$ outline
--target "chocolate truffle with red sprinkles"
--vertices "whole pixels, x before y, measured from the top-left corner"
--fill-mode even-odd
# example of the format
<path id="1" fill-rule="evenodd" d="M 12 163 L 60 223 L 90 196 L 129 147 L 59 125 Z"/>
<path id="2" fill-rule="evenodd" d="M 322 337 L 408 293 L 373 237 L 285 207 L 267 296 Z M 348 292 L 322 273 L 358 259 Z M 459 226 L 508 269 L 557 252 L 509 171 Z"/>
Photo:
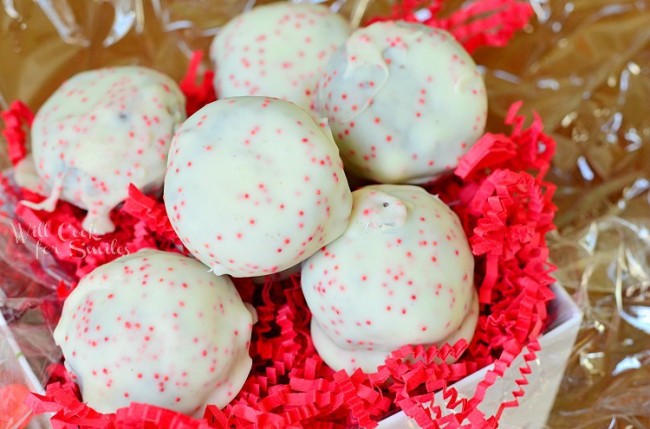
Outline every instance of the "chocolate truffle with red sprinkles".
<path id="1" fill-rule="evenodd" d="M 37 172 L 50 196 L 39 204 L 23 202 L 33 208 L 52 212 L 59 198 L 89 211 L 83 222 L 83 229 L 100 234 L 111 232 L 115 228 L 109 217 L 110 210 L 127 198 L 129 184 L 132 183 L 145 192 L 161 189 L 165 172 L 166 158 L 172 136 L 185 117 L 185 98 L 174 81 L 165 75 L 144 67 L 128 66 L 92 70 L 75 75 L 55 91 L 35 116 L 31 132 L 33 161 Z"/>
<path id="2" fill-rule="evenodd" d="M 171 223 L 183 243 L 192 254 L 218 274 L 229 274 L 236 277 L 252 277 L 276 273 L 296 265 L 342 234 L 347 226 L 351 210 L 352 198 L 338 151 L 327 125 L 315 123 L 309 114 L 292 103 L 276 99 L 257 97 L 235 97 L 214 102 L 204 107 L 183 123 L 173 140 L 165 182 L 164 200 Z"/>
<path id="3" fill-rule="evenodd" d="M 282 1 L 257 7 L 231 20 L 215 38 L 211 47 L 211 55 L 215 63 L 216 74 L 214 83 L 217 94 L 222 98 L 247 95 L 268 96 L 290 101 L 307 110 L 313 109 L 316 86 L 321 73 L 334 51 L 346 40 L 350 33 L 349 24 L 341 17 L 323 6 L 311 4 L 299 4 Z"/>
<path id="4" fill-rule="evenodd" d="M 354 203 L 349 227 L 343 235 L 304 262 L 302 268 L 302 289 L 312 314 L 311 331 L 314 344 L 321 358 L 335 370 L 344 369 L 350 372 L 358 368 L 370 373 L 375 372 L 392 352 L 405 345 L 454 343 L 462 338 L 471 341 L 478 319 L 478 304 L 477 293 L 473 285 L 474 261 L 467 239 L 457 216 L 440 200 L 419 187 L 404 185 L 374 185 L 353 192 Z"/>
<path id="5" fill-rule="evenodd" d="M 487 111 L 487 99 L 483 79 L 472 59 L 452 35 L 442 30 L 407 22 L 380 22 L 355 31 L 344 45 L 333 55 L 320 80 L 317 101 L 321 114 L 327 117 L 347 168 L 359 176 L 384 183 L 421 183 L 454 168 L 463 154 L 468 151 L 484 131 Z"/>
<path id="6" fill-rule="evenodd" d="M 250 373 L 252 363 L 248 351 L 254 317 L 242 301 L 231 280 L 227 276 L 217 277 L 198 261 L 178 254 L 152 250 L 143 250 L 115 260 L 96 269 L 84 277 L 65 301 L 61 318 L 54 332 L 54 339 L 63 351 L 66 366 L 79 385 L 83 401 L 97 411 L 108 413 L 134 402 L 151 404 L 191 415 L 201 415 L 206 403 L 224 407 L 236 396 Z"/>

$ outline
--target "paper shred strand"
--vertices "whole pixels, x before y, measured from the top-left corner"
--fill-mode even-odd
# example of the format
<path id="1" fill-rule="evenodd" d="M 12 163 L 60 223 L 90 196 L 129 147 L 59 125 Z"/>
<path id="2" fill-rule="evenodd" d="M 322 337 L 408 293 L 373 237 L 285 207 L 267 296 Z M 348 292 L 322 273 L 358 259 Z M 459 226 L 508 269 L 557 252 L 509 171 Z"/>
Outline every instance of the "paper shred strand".
<path id="1" fill-rule="evenodd" d="M 27 135 L 26 131 L 30 128 L 34 118 L 34 114 L 25 104 L 20 101 L 13 101 L 7 110 L 0 112 L 0 118 L 3 120 L 5 129 L 1 132 L 8 144 L 8 154 L 11 164 L 15 166 L 27 155 Z"/>
<path id="2" fill-rule="evenodd" d="M 145 195 L 135 186 L 132 183 L 129 187 L 128 198 L 125 202 L 122 208 L 122 212 L 126 213 L 137 219 L 141 219 L 145 227 L 144 230 L 156 234 L 162 242 L 173 243 L 180 248 L 182 248 L 182 243 L 174 231 L 165 210 L 164 204 L 157 199 Z"/>
<path id="3" fill-rule="evenodd" d="M 186 112 L 188 117 L 205 105 L 216 100 L 216 96 L 213 84 L 214 76 L 214 71 L 210 69 L 205 70 L 200 80 L 198 78 L 203 58 L 203 51 L 194 51 L 190 59 L 188 69 L 179 86 L 186 98 Z"/>
<path id="4" fill-rule="evenodd" d="M 385 21 L 400 19 L 411 22 L 417 22 L 434 27 L 446 30 L 453 34 L 469 53 L 473 53 L 477 49 L 484 46 L 501 47 L 506 45 L 516 32 L 524 28 L 528 23 L 534 12 L 529 3 L 518 0 L 484 0 L 472 2 L 446 17 L 439 17 L 444 0 L 434 0 L 424 8 L 421 1 L 415 0 L 403 0 L 395 5 L 390 16 L 372 19 L 370 22 Z"/>

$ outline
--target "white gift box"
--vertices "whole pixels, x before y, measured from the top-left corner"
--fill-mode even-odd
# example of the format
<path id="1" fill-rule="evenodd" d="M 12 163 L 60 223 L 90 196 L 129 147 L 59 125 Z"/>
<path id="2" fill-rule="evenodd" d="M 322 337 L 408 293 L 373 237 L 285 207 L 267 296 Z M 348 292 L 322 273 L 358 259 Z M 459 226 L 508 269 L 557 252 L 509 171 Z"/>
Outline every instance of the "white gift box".
<path id="1" fill-rule="evenodd" d="M 514 408 L 506 408 L 501 417 L 499 427 L 507 429 L 540 429 L 544 427 L 556 395 L 582 320 L 582 313 L 563 287 L 556 284 L 551 288 L 557 297 L 549 304 L 549 317 L 553 321 L 539 340 L 541 350 L 536 353 L 537 358 L 529 363 L 532 373 L 527 376 L 528 384 L 522 387 L 526 394 L 519 400 L 519 406 Z M 488 416 L 495 414 L 501 403 L 513 399 L 511 391 L 519 389 L 515 381 L 522 377 L 519 368 L 524 364 L 523 351 L 514 361 L 505 373 L 503 378 L 499 378 L 487 391 L 484 400 L 478 408 Z M 468 398 L 472 397 L 479 382 L 484 379 L 487 371 L 494 367 L 491 365 L 457 382 L 453 386 L 458 392 L 459 396 Z M 396 429 L 419 428 L 416 423 L 401 412 L 384 419 L 379 425 L 378 429 Z M 444 404 L 441 393 L 437 393 L 435 399 L 436 404 L 440 405 Z"/>

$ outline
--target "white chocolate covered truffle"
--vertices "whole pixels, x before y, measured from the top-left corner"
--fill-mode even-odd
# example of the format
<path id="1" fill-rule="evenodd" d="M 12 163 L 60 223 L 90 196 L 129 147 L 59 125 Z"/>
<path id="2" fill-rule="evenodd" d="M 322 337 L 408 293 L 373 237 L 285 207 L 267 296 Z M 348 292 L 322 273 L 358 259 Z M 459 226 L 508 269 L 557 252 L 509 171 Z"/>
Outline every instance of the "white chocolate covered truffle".
<path id="1" fill-rule="evenodd" d="M 211 49 L 211 55 L 215 63 L 215 89 L 220 98 L 248 95 L 268 96 L 290 101 L 307 110 L 312 110 L 318 80 L 331 55 L 347 38 L 350 32 L 349 24 L 340 16 L 331 12 L 324 6 L 309 4 L 297 4 L 283 1 L 257 7 L 235 18 L 227 24 L 214 40 Z"/>
<path id="2" fill-rule="evenodd" d="M 205 405 L 214 404 L 221 408 L 228 404 L 239 392 L 250 372 L 252 361 L 248 353 L 253 319 L 229 278 L 215 276 L 196 260 L 177 254 L 151 250 L 144 250 L 120 258 L 98 268 L 83 278 L 65 302 L 61 318 L 54 332 L 54 339 L 63 351 L 66 366 L 80 386 L 83 401 L 98 411 L 108 413 L 134 402 L 151 404 L 191 415 L 201 415 Z"/>
<path id="3" fill-rule="evenodd" d="M 228 274 L 238 277 L 252 277 L 276 273 L 296 265 L 339 236 L 346 229 L 351 209 L 352 199 L 337 148 L 327 125 L 317 125 L 307 113 L 290 102 L 260 97 L 238 97 L 216 101 L 204 107 L 183 123 L 172 143 L 164 194 L 165 204 L 173 227 L 188 250 L 217 274 Z"/>
<path id="4" fill-rule="evenodd" d="M 185 98 L 172 79 L 156 71 L 141 67 L 129 66 L 92 70 L 75 75 L 56 90 L 37 113 L 32 126 L 32 154 L 36 170 L 50 196 L 40 204 L 23 203 L 36 209 L 52 211 L 59 198 L 89 211 L 83 222 L 84 229 L 100 234 L 115 230 L 108 213 L 126 199 L 130 182 L 146 192 L 162 188 L 167 154 L 173 134 L 185 117 Z"/>
<path id="5" fill-rule="evenodd" d="M 483 80 L 472 59 L 459 43 L 447 32 L 422 25 L 402 22 L 374 23 L 355 31 L 344 45 L 333 55 L 319 84 L 317 105 L 323 115 L 329 118 L 331 128 L 347 168 L 359 176 L 384 183 L 421 183 L 455 167 L 460 157 L 467 152 L 484 131 L 487 108 L 487 99 Z"/>
<path id="6" fill-rule="evenodd" d="M 464 232 L 456 215 L 440 200 L 419 187 L 404 185 L 377 185 L 363 188 L 353 192 L 353 209 L 349 226 L 344 234 L 304 262 L 302 270 L 302 289 L 312 314 L 311 331 L 315 347 L 325 362 L 335 370 L 353 371 L 358 368 L 370 373 L 375 371 L 393 351 L 405 345 L 454 343 L 461 338 L 471 341 L 478 318 L 478 299 L 473 283 L 474 260 Z"/>

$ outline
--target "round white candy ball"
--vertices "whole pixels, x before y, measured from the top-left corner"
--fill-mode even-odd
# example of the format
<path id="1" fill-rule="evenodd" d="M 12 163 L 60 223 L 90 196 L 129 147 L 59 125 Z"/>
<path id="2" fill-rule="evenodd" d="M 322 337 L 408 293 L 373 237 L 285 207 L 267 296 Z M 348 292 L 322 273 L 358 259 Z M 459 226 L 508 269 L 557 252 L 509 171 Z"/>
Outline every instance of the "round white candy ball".
<path id="1" fill-rule="evenodd" d="M 335 370 L 344 369 L 350 372 L 360 367 L 366 372 L 374 372 L 394 350 L 409 344 L 440 344 L 464 338 L 470 341 L 477 323 L 478 303 L 473 283 L 474 260 L 465 235 L 457 217 L 442 201 L 418 187 L 402 185 L 379 185 L 362 188 L 353 193 L 354 202 L 350 224 L 344 234 L 304 262 L 302 270 L 302 289 L 312 314 L 311 332 L 316 349 L 325 362 Z"/>
<path id="2" fill-rule="evenodd" d="M 185 117 L 185 99 L 175 82 L 165 75 L 143 67 L 128 66 L 98 69 L 77 74 L 56 90 L 35 116 L 31 131 L 33 160 L 37 173 L 50 193 L 46 200 L 38 204 L 23 202 L 30 207 L 51 211 L 59 198 L 89 211 L 83 223 L 84 229 L 100 234 L 108 233 L 115 229 L 108 215 L 114 207 L 126 199 L 130 182 L 146 192 L 162 189 L 167 154 L 173 133 Z"/>
<path id="3" fill-rule="evenodd" d="M 110 413 L 133 402 L 147 403 L 192 415 L 200 415 L 207 403 L 224 407 L 237 395 L 249 374 L 252 363 L 248 353 L 253 318 L 228 277 L 217 277 L 196 260 L 177 254 L 151 250 L 145 250 L 120 258 L 98 268 L 83 278 L 65 302 L 61 318 L 54 332 L 54 339 L 63 351 L 66 366 L 79 384 L 83 400 L 97 411 Z"/>
<path id="4" fill-rule="evenodd" d="M 339 236 L 346 228 L 351 209 L 352 199 L 337 148 L 326 125 L 316 124 L 308 113 L 289 102 L 261 97 L 238 97 L 216 101 L 202 108 L 183 124 L 174 138 L 170 152 L 168 170 L 165 180 L 165 204 L 173 227 L 188 250 L 217 274 L 228 274 L 238 277 L 252 277 L 276 273 L 296 265 Z"/>
<path id="5" fill-rule="evenodd" d="M 374 23 L 354 32 L 343 46 L 333 55 L 319 84 L 317 107 L 329 118 L 333 134 L 347 168 L 359 176 L 385 183 L 421 183 L 455 167 L 459 159 L 475 142 L 484 130 L 487 111 L 487 99 L 483 80 L 472 59 L 452 35 L 442 30 L 405 22 Z"/>
<path id="6" fill-rule="evenodd" d="M 331 55 L 347 38 L 350 32 L 349 25 L 341 16 L 331 12 L 325 6 L 310 4 L 297 4 L 289 2 L 276 2 L 257 7 L 231 20 L 216 36 L 211 47 L 211 55 L 215 63 L 215 89 L 220 98 L 249 95 L 254 96 L 268 96 L 290 101 L 307 110 L 312 110 L 318 80 Z"/>

